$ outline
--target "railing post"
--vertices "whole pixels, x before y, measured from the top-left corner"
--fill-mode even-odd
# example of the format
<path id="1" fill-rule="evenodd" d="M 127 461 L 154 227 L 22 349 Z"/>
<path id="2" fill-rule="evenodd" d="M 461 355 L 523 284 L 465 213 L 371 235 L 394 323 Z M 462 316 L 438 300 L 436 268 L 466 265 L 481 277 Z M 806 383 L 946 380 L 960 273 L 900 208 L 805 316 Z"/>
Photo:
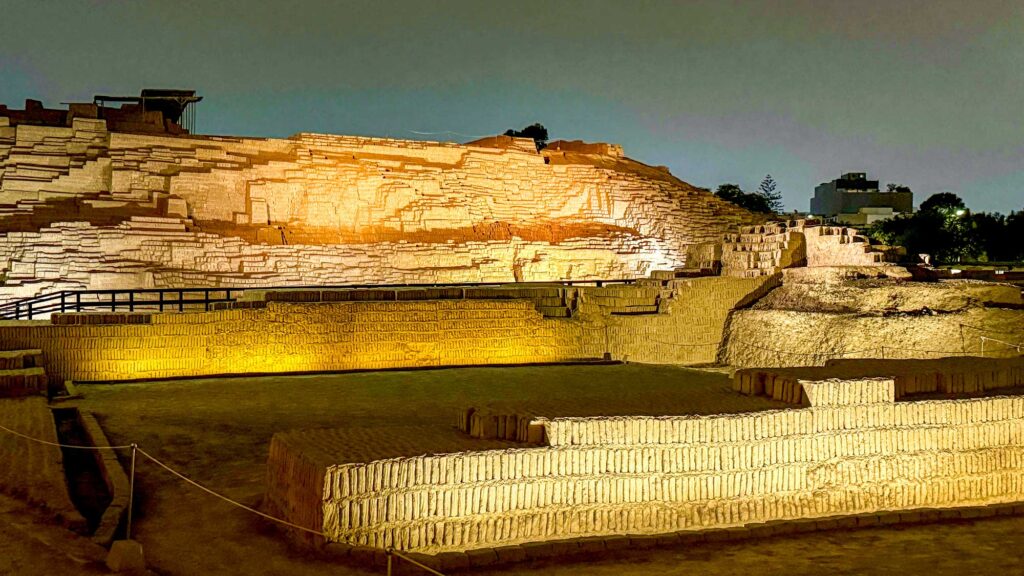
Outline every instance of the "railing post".
<path id="1" fill-rule="evenodd" d="M 27 320 L 31 320 L 33 316 L 33 304 L 30 300 L 27 305 L 28 310 L 27 311 Z"/>
<path id="2" fill-rule="evenodd" d="M 205 311 L 209 311 L 210 307 L 210 300 L 209 296 L 210 292 L 207 288 L 207 290 L 204 290 L 204 297 Z"/>
<path id="3" fill-rule="evenodd" d="M 65 313 L 66 299 L 66 293 L 62 291 L 61 294 L 60 298 L 61 308 L 61 313 Z"/>
<path id="4" fill-rule="evenodd" d="M 131 540 L 131 535 L 133 508 L 134 494 L 135 474 L 137 445 L 134 443 L 131 444 L 131 453 L 129 495 L 126 525 L 126 539 Z"/>
<path id="5" fill-rule="evenodd" d="M 16 320 L 20 320 L 20 301 L 16 301 L 15 304 L 15 318 Z"/>
<path id="6" fill-rule="evenodd" d="M 129 292 L 129 310 L 130 312 L 134 312 L 134 292 Z"/>
<path id="7" fill-rule="evenodd" d="M 179 312 L 183 312 L 184 303 L 183 294 L 183 290 L 178 290 L 178 296 Z"/>
<path id="8" fill-rule="evenodd" d="M 164 293 L 162 290 L 158 292 L 159 306 L 159 311 L 163 313 L 164 307 L 164 302 L 163 304 L 164 297 Z"/>
<path id="9" fill-rule="evenodd" d="M 76 295 L 76 312 L 81 312 L 81 294 L 80 292 L 76 292 L 75 297 Z"/>
<path id="10" fill-rule="evenodd" d="M 111 291 L 111 303 L 110 308 L 112 312 L 116 311 L 116 292 Z"/>

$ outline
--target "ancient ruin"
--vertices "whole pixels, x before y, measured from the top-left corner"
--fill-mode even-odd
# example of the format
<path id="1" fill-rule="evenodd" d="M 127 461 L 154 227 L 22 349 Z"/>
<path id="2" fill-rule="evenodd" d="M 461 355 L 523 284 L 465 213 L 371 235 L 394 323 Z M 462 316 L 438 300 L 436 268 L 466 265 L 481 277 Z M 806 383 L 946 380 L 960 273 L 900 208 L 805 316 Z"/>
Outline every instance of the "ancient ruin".
<path id="1" fill-rule="evenodd" d="M 650 547 L 665 538 L 755 537 L 787 525 L 825 529 L 909 518 L 938 520 L 951 510 L 1009 514 L 1024 500 L 1023 306 L 1020 275 L 1001 275 L 996 282 L 960 278 L 911 261 L 900 247 L 874 245 L 854 229 L 752 214 L 603 143 L 556 141 L 539 151 L 532 140 L 498 135 L 463 144 L 301 133 L 285 140 L 196 135 L 178 124 L 183 110 L 154 111 L 144 95 L 121 112 L 77 106 L 58 115 L 34 105 L 0 112 L 0 421 L 0 454 L 19 464 L 0 470 L 0 489 L 46 507 L 72 527 L 114 539 L 129 508 L 123 471 L 114 457 L 96 460 L 111 503 L 82 517 L 61 477 L 63 455 L 54 444 L 72 428 L 48 425 L 47 400 L 86 396 L 67 414 L 92 442 L 107 446 L 103 427 L 169 471 L 191 456 L 134 444 L 143 420 L 92 420 L 89 396 L 128 382 L 224 377 L 221 390 L 261 375 L 520 365 L 665 365 L 698 367 L 727 384 L 638 413 L 610 396 L 575 404 L 468 401 L 438 422 L 359 427 L 336 418 L 254 434 L 265 471 L 258 507 L 292 545 L 331 549 L 357 564 L 372 564 L 394 549 L 440 570 L 618 546 Z M 219 416 L 227 421 L 248 410 L 240 397 Z M 299 392 L 281 410 L 313 411 Z M 51 444 L 22 444 L 28 436 Z"/>

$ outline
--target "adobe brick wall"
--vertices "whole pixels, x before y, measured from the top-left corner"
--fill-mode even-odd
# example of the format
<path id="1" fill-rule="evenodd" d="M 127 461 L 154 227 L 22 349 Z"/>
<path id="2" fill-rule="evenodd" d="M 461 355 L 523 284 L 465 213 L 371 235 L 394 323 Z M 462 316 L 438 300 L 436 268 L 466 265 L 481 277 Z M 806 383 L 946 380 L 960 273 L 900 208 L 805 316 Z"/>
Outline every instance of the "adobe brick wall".
<path id="1" fill-rule="evenodd" d="M 322 452 L 306 472 L 305 489 L 268 495 L 296 521 L 323 522 L 309 527 L 327 532 L 333 540 L 371 547 L 438 553 L 580 537 L 653 534 L 734 527 L 767 522 L 929 508 L 989 505 L 1019 501 L 1024 483 L 1024 397 L 894 403 L 892 379 L 818 381 L 812 397 L 823 404 L 809 408 L 702 417 L 555 418 L 545 421 L 549 447 L 472 451 L 330 465 Z M 278 472 L 292 452 L 317 454 L 316 441 L 304 448 L 301 433 L 290 433 L 287 445 L 275 436 L 268 467 Z"/>
<path id="2" fill-rule="evenodd" d="M 579 325 L 543 318 L 529 300 L 476 300 L 436 301 L 305 303 L 268 302 L 267 308 L 156 314 L 145 324 L 80 324 L 0 326 L 0 346 L 19 347 L 30 341 L 47 353 L 49 375 L 59 380 L 92 381 L 125 380 L 231 374 L 301 372 L 548 362 L 601 358 L 604 343 L 586 339 Z"/>

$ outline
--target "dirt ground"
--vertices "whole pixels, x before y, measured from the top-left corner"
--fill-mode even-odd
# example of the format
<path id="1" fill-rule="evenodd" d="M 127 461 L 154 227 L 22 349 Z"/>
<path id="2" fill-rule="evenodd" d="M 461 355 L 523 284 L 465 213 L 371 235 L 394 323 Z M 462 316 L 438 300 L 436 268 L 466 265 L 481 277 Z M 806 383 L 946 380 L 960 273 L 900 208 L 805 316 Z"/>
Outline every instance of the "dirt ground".
<path id="1" fill-rule="evenodd" d="M 88 539 L 78 536 L 53 522 L 24 502 L 5 495 L 0 495 L 0 574 L 24 576 L 88 575 L 107 573 L 104 564 L 105 550 Z"/>
<path id="2" fill-rule="evenodd" d="M 295 428 L 429 425 L 450 426 L 456 409 L 490 402 L 525 405 L 540 415 L 709 413 L 777 407 L 769 400 L 734 395 L 725 373 L 664 366 L 620 365 L 485 368 L 171 381 L 130 384 L 79 386 L 85 397 L 77 404 L 95 413 L 113 444 L 134 442 L 187 475 L 246 504 L 258 505 L 262 496 L 268 445 L 273 432 Z M 476 574 L 681 574 L 685 573 L 904 574 L 1023 573 L 1024 519 L 1010 518 L 959 524 L 807 535 L 764 541 L 627 553 L 601 561 L 530 564 Z M 201 492 L 141 459 L 138 466 L 135 537 L 144 544 L 147 560 L 155 573 L 171 575 L 212 574 L 379 574 L 383 571 L 329 561 L 287 544 L 278 531 L 252 515 Z M 0 521 L 0 551 L 9 539 Z"/>

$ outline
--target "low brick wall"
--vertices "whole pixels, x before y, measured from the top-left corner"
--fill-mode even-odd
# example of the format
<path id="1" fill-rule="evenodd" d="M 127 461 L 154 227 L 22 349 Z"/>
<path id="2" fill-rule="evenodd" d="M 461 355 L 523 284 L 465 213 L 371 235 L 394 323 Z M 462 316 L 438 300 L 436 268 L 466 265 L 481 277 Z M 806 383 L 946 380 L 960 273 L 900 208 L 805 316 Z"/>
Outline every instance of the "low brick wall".
<path id="1" fill-rule="evenodd" d="M 0 346 L 44 348 L 48 359 L 48 373 L 59 380 L 100 381 L 234 374 L 300 372 L 574 361 L 602 357 L 605 344 L 595 336 L 589 339 L 579 326 L 569 322 L 544 319 L 529 301 L 463 300 L 447 301 L 304 303 L 269 302 L 266 308 L 189 313 L 152 314 L 149 324 L 19 326 L 0 326 Z"/>
<path id="2" fill-rule="evenodd" d="M 468 550 L 567 538 L 659 533 L 733 527 L 764 522 L 926 508 L 984 505 L 1020 501 L 1024 483 L 1024 398 L 1014 397 L 895 403 L 893 379 L 819 382 L 810 397 L 817 404 L 809 408 L 707 417 L 558 418 L 544 421 L 548 447 L 459 452 L 327 465 L 324 451 L 314 446 L 303 448 L 293 435 L 288 446 L 272 440 L 270 470 L 285 470 L 307 450 L 320 456 L 310 462 L 302 483 L 312 493 L 299 495 L 298 487 L 268 496 L 289 519 L 328 533 L 333 541 L 430 553 Z"/>
<path id="3" fill-rule="evenodd" d="M 778 276 L 751 279 L 715 277 L 680 280 L 643 280 L 634 285 L 583 287 L 516 285 L 473 288 L 334 290 L 299 290 L 253 294 L 238 307 L 202 312 L 57 314 L 51 324 L 13 323 L 0 326 L 0 349 L 41 348 L 48 360 L 47 372 L 53 381 L 111 381 L 237 374 L 276 373 L 565 362 L 606 358 L 649 363 L 705 363 L 714 362 L 730 310 L 777 286 Z"/>
<path id="4" fill-rule="evenodd" d="M 745 394 L 768 396 L 776 400 L 805 405 L 809 404 L 807 389 L 816 380 L 831 378 L 858 378 L 888 375 L 893 376 L 895 398 L 900 399 L 917 394 L 981 394 L 995 390 L 1024 386 L 1024 358 L 998 358 L 953 357 L 933 360 L 830 359 L 823 367 L 751 368 L 739 369 L 734 372 L 732 386 L 735 391 Z"/>

